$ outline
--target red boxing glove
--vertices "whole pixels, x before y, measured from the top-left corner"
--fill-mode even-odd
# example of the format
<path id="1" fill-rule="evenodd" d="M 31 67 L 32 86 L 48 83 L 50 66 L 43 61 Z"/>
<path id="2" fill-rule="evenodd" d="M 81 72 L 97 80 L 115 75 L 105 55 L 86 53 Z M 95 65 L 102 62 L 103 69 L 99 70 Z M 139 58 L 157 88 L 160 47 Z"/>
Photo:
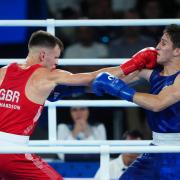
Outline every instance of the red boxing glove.
<path id="1" fill-rule="evenodd" d="M 144 68 L 151 69 L 153 69 L 157 64 L 157 52 L 155 48 L 153 47 L 147 47 L 149 48 L 145 48 L 138 52 L 134 55 L 133 56 L 130 60 L 121 65 L 120 66 L 120 67 L 124 73 L 126 75 L 137 70 L 140 70 Z"/>

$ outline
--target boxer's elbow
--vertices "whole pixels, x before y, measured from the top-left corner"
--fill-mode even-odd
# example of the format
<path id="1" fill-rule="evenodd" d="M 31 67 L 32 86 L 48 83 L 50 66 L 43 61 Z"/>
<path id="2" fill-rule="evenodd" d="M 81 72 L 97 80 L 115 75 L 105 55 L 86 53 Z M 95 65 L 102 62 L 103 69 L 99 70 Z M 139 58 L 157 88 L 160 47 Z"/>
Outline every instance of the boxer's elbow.
<path id="1" fill-rule="evenodd" d="M 162 110 L 164 108 L 164 104 L 161 99 L 158 95 L 154 95 L 145 93 L 140 93 L 136 92 L 133 98 L 133 101 L 142 107 L 146 109 L 154 112 L 158 112 Z"/>
<path id="2" fill-rule="evenodd" d="M 160 105 L 156 105 L 152 106 L 152 111 L 155 112 L 159 112 L 163 110 L 164 109 L 165 109 L 162 105 L 158 104 Z"/>
<path id="3" fill-rule="evenodd" d="M 137 92 L 134 96 L 133 101 L 144 108 L 151 111 L 155 112 L 159 112 L 167 108 L 173 104 L 179 101 L 180 97 L 178 96 L 174 93 L 173 95 L 165 94 L 158 94 L 158 95 L 143 93 L 139 93 Z"/>

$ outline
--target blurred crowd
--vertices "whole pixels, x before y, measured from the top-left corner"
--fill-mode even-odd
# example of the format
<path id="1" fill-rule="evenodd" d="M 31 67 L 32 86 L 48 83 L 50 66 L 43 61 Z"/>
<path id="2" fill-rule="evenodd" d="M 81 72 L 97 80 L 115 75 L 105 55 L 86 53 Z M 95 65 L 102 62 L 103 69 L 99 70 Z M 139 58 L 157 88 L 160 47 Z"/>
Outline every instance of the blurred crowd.
<path id="1" fill-rule="evenodd" d="M 48 17 L 58 19 L 138 19 L 142 18 L 146 19 L 169 18 L 179 18 L 179 1 L 177 0 L 167 1 L 169 0 L 75 0 L 64 1 L 62 0 L 47 0 L 48 12 Z M 101 43 L 107 45 L 107 49 L 110 50 L 108 54 L 104 51 L 104 54 L 97 54 L 98 57 L 105 57 L 105 56 L 118 58 L 119 57 L 131 56 L 138 49 L 147 45 L 151 45 L 157 42 L 161 34 L 162 27 L 158 26 L 152 27 L 146 27 L 113 27 L 73 28 L 57 28 L 57 34 L 63 41 L 65 45 L 68 49 L 65 53 L 65 57 L 74 56 L 72 55 L 67 55 L 76 48 L 71 44 L 76 45 L 79 43 L 83 46 L 89 46 L 83 41 L 93 41 Z M 121 49 L 125 41 L 127 44 L 127 48 L 126 46 Z M 120 50 L 114 50 L 115 45 L 121 45 L 115 48 Z M 84 34 L 87 34 L 88 37 L 85 37 Z M 78 54 L 74 54 L 76 59 L 77 55 Z"/>
<path id="2" fill-rule="evenodd" d="M 180 0 L 104 0 L 70 0 L 66 1 L 62 0 L 38 0 L 36 1 L 27 1 L 27 19 L 45 19 L 49 18 L 60 19 L 129 19 L 136 19 L 143 18 L 147 19 L 166 18 L 180 18 Z M 78 28 L 72 27 L 66 27 L 56 28 L 56 34 L 63 42 L 65 46 L 65 51 L 63 55 L 66 58 L 87 58 L 106 57 L 115 58 L 131 56 L 138 50 L 145 46 L 156 44 L 162 32 L 163 27 L 159 26 L 136 27 L 131 27 L 82 27 Z M 11 49 L 12 53 L 11 54 L 17 57 L 23 57 L 26 53 L 26 47 L 21 44 L 14 44 L 14 48 Z M 2 46 L 2 57 L 9 57 L 8 47 L 13 45 Z M 36 28 L 28 28 L 26 40 L 30 35 Z M 77 49 L 81 49 L 80 53 L 77 53 Z"/>

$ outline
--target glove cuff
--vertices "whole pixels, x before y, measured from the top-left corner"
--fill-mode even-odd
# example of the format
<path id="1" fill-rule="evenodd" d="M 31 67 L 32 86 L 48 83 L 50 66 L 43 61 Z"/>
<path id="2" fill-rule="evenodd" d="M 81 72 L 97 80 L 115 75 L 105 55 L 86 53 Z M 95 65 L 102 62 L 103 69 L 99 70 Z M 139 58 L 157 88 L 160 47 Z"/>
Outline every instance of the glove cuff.
<path id="1" fill-rule="evenodd" d="M 121 98 L 131 102 L 133 102 L 133 99 L 134 95 L 136 92 L 133 88 L 126 86 L 128 87 L 125 87 L 122 91 L 121 89 L 120 96 Z"/>
<path id="2" fill-rule="evenodd" d="M 121 70 L 123 71 L 124 75 L 127 75 L 131 73 L 132 72 L 136 71 L 137 70 L 137 66 L 135 66 L 135 65 L 131 60 L 124 63 L 125 64 L 120 65 Z"/>

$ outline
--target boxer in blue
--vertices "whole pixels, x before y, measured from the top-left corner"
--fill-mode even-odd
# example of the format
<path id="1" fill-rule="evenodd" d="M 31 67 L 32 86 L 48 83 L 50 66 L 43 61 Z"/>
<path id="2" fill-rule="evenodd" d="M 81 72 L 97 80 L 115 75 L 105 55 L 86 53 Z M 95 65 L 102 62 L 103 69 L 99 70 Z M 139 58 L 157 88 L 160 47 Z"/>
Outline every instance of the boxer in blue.
<path id="1" fill-rule="evenodd" d="M 153 132 L 153 145 L 180 145 L 180 25 L 171 25 L 166 27 L 162 37 L 156 48 L 158 54 L 157 59 L 158 66 L 152 70 L 143 69 L 143 70 L 128 74 L 129 73 L 123 73 L 125 74 L 124 78 L 120 79 L 108 73 L 102 73 L 97 76 L 93 83 L 94 92 L 98 95 L 102 95 L 103 93 L 107 93 L 135 103 L 147 110 L 148 122 L 150 127 Z M 161 154 L 145 153 L 132 164 L 119 180 L 180 180 L 180 153 L 165 153 Z M 151 88 L 150 93 L 143 93 L 137 92 L 132 88 L 128 86 L 128 81 L 134 81 L 130 78 L 127 78 L 131 75 L 136 80 L 140 78 L 143 78 L 149 81 Z M 122 65 L 122 72 L 125 65 Z"/>

